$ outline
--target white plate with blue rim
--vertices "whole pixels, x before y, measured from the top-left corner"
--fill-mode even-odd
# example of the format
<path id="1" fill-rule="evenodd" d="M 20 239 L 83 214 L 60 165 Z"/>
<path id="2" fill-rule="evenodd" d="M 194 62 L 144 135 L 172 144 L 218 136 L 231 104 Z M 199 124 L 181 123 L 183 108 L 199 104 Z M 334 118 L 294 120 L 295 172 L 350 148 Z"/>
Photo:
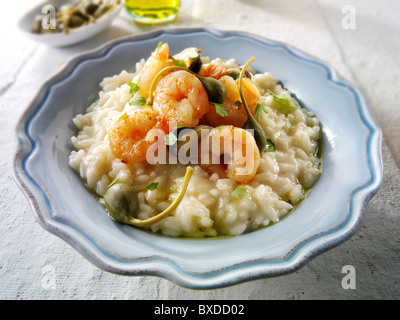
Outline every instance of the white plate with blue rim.
<path id="1" fill-rule="evenodd" d="M 15 178 L 30 202 L 38 220 L 45 229 L 63 239 L 95 265 L 104 270 L 121 275 L 162 277 L 182 286 L 194 289 L 207 289 L 224 287 L 251 280 L 287 274 L 296 271 L 319 254 L 338 245 L 353 235 L 362 224 L 367 203 L 380 187 L 383 177 L 381 154 L 381 131 L 372 116 L 360 92 L 342 78 L 327 64 L 288 45 L 247 33 L 202 29 L 169 29 L 116 39 L 95 50 L 80 55 L 70 60 L 62 70 L 45 82 L 21 119 L 17 128 L 18 145 L 14 165 Z M 118 224 L 110 219 L 103 208 L 86 188 L 82 180 L 68 165 L 68 159 L 73 147 L 70 141 L 77 131 L 71 120 L 96 99 L 101 79 L 117 74 L 122 70 L 134 71 L 135 63 L 149 55 L 161 40 L 177 52 L 189 46 L 200 47 L 205 56 L 227 59 L 233 57 L 239 63 L 244 63 L 251 56 L 257 57 L 252 66 L 257 72 L 270 72 L 297 96 L 321 121 L 323 130 L 323 158 L 322 175 L 306 199 L 286 218 L 268 227 L 236 237 L 201 239 L 172 238 L 150 233 L 130 226 Z"/>
<path id="2" fill-rule="evenodd" d="M 42 3 L 34 7 L 24 14 L 20 20 L 18 25 L 21 32 L 28 38 L 37 42 L 45 44 L 54 47 L 63 47 L 73 45 L 79 43 L 96 35 L 105 30 L 114 20 L 119 14 L 123 6 L 124 1 L 118 0 L 105 2 L 104 9 L 106 9 L 102 15 L 96 20 L 81 26 L 74 28 L 68 28 L 69 32 L 49 32 L 41 33 L 35 32 L 35 21 L 39 16 L 38 24 L 45 27 L 43 29 L 54 29 L 55 25 L 52 24 L 52 20 L 56 19 L 55 10 L 61 10 L 65 5 L 69 5 L 77 3 L 77 1 L 71 0 L 50 0 Z M 110 2 L 111 5 L 106 7 L 106 3 Z M 98 10 L 102 10 L 102 6 L 99 6 Z M 79 3 L 78 7 L 83 6 Z"/>

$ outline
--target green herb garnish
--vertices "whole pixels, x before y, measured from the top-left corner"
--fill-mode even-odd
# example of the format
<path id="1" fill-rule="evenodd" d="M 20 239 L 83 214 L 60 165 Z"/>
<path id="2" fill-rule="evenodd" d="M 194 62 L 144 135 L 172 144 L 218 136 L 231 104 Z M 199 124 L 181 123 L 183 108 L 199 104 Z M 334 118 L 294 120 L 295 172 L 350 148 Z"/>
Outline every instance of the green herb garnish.
<path id="1" fill-rule="evenodd" d="M 214 105 L 216 109 L 216 111 L 220 116 L 225 117 L 229 115 L 224 105 L 218 103 L 210 102 L 210 103 Z"/>
<path id="2" fill-rule="evenodd" d="M 181 60 L 177 60 L 173 58 L 172 57 L 172 61 L 175 66 L 184 67 L 182 68 L 187 68 L 187 67 L 185 62 Z"/>
<path id="3" fill-rule="evenodd" d="M 107 189 L 116 184 L 117 183 L 119 183 L 119 178 L 117 175 L 117 177 L 113 179 L 113 180 L 107 187 Z"/>
<path id="4" fill-rule="evenodd" d="M 160 41 L 157 46 L 156 51 L 157 53 L 160 48 L 163 42 L 164 41 Z"/>
<path id="5" fill-rule="evenodd" d="M 133 96 L 136 92 L 138 92 L 140 88 L 139 87 L 136 83 L 130 82 L 127 83 L 127 84 L 130 88 L 130 92 Z"/>
<path id="6" fill-rule="evenodd" d="M 284 98 L 278 96 L 274 93 L 272 91 L 268 90 L 273 96 L 273 100 L 271 104 L 271 107 L 286 115 L 295 111 L 297 108 L 294 104 L 290 99 Z"/>
<path id="7" fill-rule="evenodd" d="M 258 103 L 256 107 L 255 114 L 255 116 L 258 121 L 262 118 L 262 114 L 263 112 L 268 113 L 263 103 Z"/>
<path id="8" fill-rule="evenodd" d="M 180 128 L 185 128 L 188 126 L 186 125 L 180 125 L 182 126 L 177 126 L 173 128 L 173 130 L 182 129 Z"/>
<path id="9" fill-rule="evenodd" d="M 151 191 L 152 191 L 156 190 L 159 184 L 159 182 L 153 182 L 146 186 L 147 189 Z"/>
<path id="10" fill-rule="evenodd" d="M 178 140 L 177 136 L 172 132 L 170 133 L 165 135 L 165 141 L 166 145 L 171 146 L 175 144 Z"/>
<path id="11" fill-rule="evenodd" d="M 241 186 L 237 186 L 233 192 L 233 195 L 237 198 L 239 198 L 247 195 L 248 193 L 247 189 L 245 187 Z"/>
<path id="12" fill-rule="evenodd" d="M 267 139 L 267 143 L 262 151 L 263 152 L 274 152 L 275 150 L 275 146 L 273 142 L 269 139 Z"/>
<path id="13" fill-rule="evenodd" d="M 146 104 L 146 98 L 142 96 L 138 95 L 140 96 L 135 96 L 129 101 L 129 105 L 142 106 Z"/>

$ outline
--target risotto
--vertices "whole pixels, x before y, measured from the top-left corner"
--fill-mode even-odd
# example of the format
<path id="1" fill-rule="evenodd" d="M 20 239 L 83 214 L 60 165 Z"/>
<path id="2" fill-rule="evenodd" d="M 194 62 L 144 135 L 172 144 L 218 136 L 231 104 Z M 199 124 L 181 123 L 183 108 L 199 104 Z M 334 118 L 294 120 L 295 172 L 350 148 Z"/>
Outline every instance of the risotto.
<path id="1" fill-rule="evenodd" d="M 292 94 L 269 73 L 257 73 L 248 65 L 240 65 L 233 59 L 225 60 L 202 56 L 199 49 L 189 48 L 173 56 L 169 53 L 168 44 L 160 44 L 149 57 L 138 62 L 133 72 L 123 71 L 119 74 L 103 79 L 97 100 L 72 120 L 79 131 L 71 140 L 75 149 L 70 155 L 69 164 L 81 177 L 88 187 L 98 195 L 109 214 L 114 201 L 107 198 L 123 190 L 123 199 L 116 202 L 131 202 L 127 197 L 134 197 L 135 201 L 128 206 L 138 221 L 152 221 L 142 227 L 168 236 L 211 237 L 223 235 L 238 235 L 253 231 L 279 221 L 304 199 L 321 174 L 321 160 L 319 156 L 319 143 L 321 132 L 319 120 L 309 111 L 301 107 Z M 225 141 L 232 137 L 239 139 L 239 144 Z M 166 213 L 162 218 L 153 220 L 161 211 Z M 128 223 L 128 219 L 117 219 L 114 211 L 113 219 Z M 187 167 L 194 169 L 189 176 Z M 118 211 L 119 216 L 129 214 Z"/>

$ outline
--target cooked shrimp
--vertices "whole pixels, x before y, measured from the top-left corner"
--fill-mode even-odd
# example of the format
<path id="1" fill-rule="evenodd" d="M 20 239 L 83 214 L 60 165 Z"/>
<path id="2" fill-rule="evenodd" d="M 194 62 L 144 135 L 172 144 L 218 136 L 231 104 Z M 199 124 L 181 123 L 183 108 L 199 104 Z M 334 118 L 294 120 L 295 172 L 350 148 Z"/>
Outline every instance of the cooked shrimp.
<path id="1" fill-rule="evenodd" d="M 139 75 L 138 83 L 139 89 L 139 94 L 147 99 L 149 95 L 149 90 L 152 82 L 157 73 L 164 68 L 173 64 L 172 60 L 169 60 L 169 47 L 167 43 L 161 45 L 155 53 L 155 54 L 150 57 L 146 62 L 142 69 L 140 70 Z"/>
<path id="2" fill-rule="evenodd" d="M 227 177 L 239 183 L 249 183 L 254 177 L 258 169 L 260 161 L 260 153 L 255 140 L 251 133 L 243 129 L 228 125 L 230 126 L 221 126 L 212 129 L 208 135 L 201 142 L 201 157 L 200 166 L 210 173 L 217 173 L 222 178 Z M 224 158 L 224 163 L 220 164 L 222 158 Z"/>
<path id="3" fill-rule="evenodd" d="M 212 106 L 209 111 L 205 116 L 205 122 L 214 127 L 222 125 L 231 125 L 242 128 L 248 117 L 245 110 L 240 101 L 240 95 L 238 85 L 238 79 L 236 82 L 232 77 L 225 75 L 219 79 L 223 84 L 226 90 L 226 96 L 225 101 L 221 104 L 223 104 L 228 115 L 224 117 L 217 113 L 216 108 Z M 261 98 L 261 94 L 255 83 L 250 78 L 245 78 L 243 81 L 243 90 L 246 101 L 252 114 L 255 114 L 256 107 Z"/>
<path id="4" fill-rule="evenodd" d="M 111 128 L 109 132 L 109 144 L 113 155 L 118 158 L 124 163 L 133 163 L 145 161 L 148 148 L 157 142 L 157 131 L 153 131 L 152 129 L 160 129 L 165 132 L 167 125 L 163 120 L 155 116 L 153 110 L 149 107 L 143 107 L 145 108 L 135 110 L 130 115 L 125 114 L 118 119 Z"/>
<path id="5" fill-rule="evenodd" d="M 238 87 L 235 81 L 231 76 L 225 75 L 218 80 L 224 85 L 224 86 L 226 90 L 226 97 L 225 101 L 230 102 L 235 102 L 239 100 L 240 100 L 240 95 Z"/>
<path id="6" fill-rule="evenodd" d="M 209 110 L 209 105 L 208 96 L 203 86 L 198 78 L 194 75 L 185 71 L 175 71 L 162 78 L 157 85 L 154 91 L 153 108 L 155 115 L 163 118 L 169 121 L 174 121 L 179 126 L 184 126 L 193 127 L 197 125 L 199 121 Z"/>
<path id="7" fill-rule="evenodd" d="M 257 104 L 259 103 L 261 98 L 261 94 L 257 86 L 250 78 L 246 77 L 247 78 L 244 78 L 242 82 L 243 88 L 243 92 L 247 103 L 249 107 L 253 114 L 254 114 Z M 239 80 L 240 79 L 236 80 L 237 87 L 239 88 Z M 254 108 L 254 113 L 253 111 Z"/>
<path id="8" fill-rule="evenodd" d="M 222 76 L 225 70 L 224 63 L 221 61 L 216 61 L 211 63 L 203 64 L 198 74 L 201 76 L 206 77 L 210 77 L 218 79 Z"/>

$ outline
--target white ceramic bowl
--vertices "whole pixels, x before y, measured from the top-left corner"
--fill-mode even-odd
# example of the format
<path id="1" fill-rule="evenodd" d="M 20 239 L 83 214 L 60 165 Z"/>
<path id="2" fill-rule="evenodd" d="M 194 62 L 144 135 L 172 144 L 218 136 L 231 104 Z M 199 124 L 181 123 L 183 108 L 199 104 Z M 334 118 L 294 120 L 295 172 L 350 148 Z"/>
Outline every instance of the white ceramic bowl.
<path id="1" fill-rule="evenodd" d="M 163 277 L 188 288 L 218 288 L 254 279 L 285 274 L 296 270 L 318 254 L 346 240 L 360 227 L 368 201 L 378 189 L 383 179 L 383 170 L 381 160 L 381 133 L 359 91 L 340 78 L 332 68 L 314 58 L 287 45 L 249 34 L 205 29 L 168 29 L 115 40 L 95 50 L 78 56 L 69 61 L 64 68 L 45 83 L 19 123 L 17 133 L 19 144 L 14 167 L 15 177 L 31 203 L 38 220 L 44 228 L 65 240 L 95 265 L 108 271 L 125 275 L 154 275 Z M 299 100 L 321 120 L 323 131 L 323 173 L 309 195 L 291 214 L 272 226 L 236 237 L 197 240 L 193 239 L 171 238 L 154 234 L 112 221 L 86 188 L 81 179 L 68 165 L 68 157 L 73 148 L 70 140 L 77 130 L 71 121 L 75 115 L 82 112 L 98 97 L 99 83 L 104 77 L 119 74 L 122 69 L 133 71 L 136 61 L 149 56 L 160 41 L 169 43 L 172 54 L 190 46 L 200 47 L 205 56 L 237 59 L 237 63 L 243 63 L 253 56 L 257 59 L 251 66 L 258 72 L 270 72 L 295 94 Z"/>
<path id="2" fill-rule="evenodd" d="M 59 6 L 66 3 L 72 3 L 72 0 L 54 0 L 41 3 L 33 8 L 23 16 L 19 22 L 19 28 L 25 36 L 35 41 L 54 47 L 63 47 L 79 43 L 101 32 L 108 27 L 119 14 L 120 11 L 123 6 L 123 1 L 115 7 L 113 11 L 103 16 L 94 23 L 73 29 L 67 34 L 62 33 L 46 34 L 37 34 L 32 31 L 32 27 L 35 17 L 41 13 L 43 7 L 50 4 L 55 6 Z"/>

